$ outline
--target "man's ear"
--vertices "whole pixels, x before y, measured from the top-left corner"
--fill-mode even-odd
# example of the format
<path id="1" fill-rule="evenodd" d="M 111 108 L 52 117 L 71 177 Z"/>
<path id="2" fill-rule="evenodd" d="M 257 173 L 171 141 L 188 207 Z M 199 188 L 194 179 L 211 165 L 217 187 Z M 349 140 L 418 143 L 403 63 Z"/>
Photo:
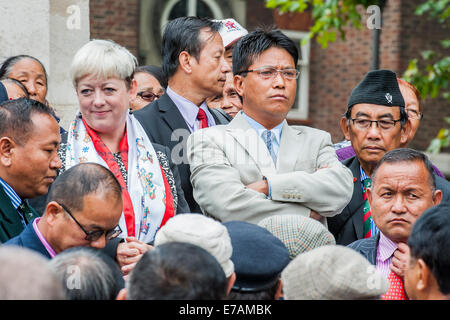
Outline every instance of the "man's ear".
<path id="1" fill-rule="evenodd" d="M 416 289 L 422 291 L 426 290 L 429 284 L 430 269 L 429 271 L 429 269 L 423 260 L 419 258 L 416 263 L 417 263 L 417 272 L 418 272 L 417 276 L 417 280 Z"/>
<path id="2" fill-rule="evenodd" d="M 340 125 L 342 133 L 343 133 L 346 140 L 351 141 L 350 136 L 350 131 L 349 122 L 345 117 L 341 117 L 340 121 Z"/>
<path id="3" fill-rule="evenodd" d="M 7 137 L 1 137 L 0 140 L 0 162 L 4 167 L 8 167 L 11 166 L 12 162 L 12 156 L 14 152 L 14 148 L 17 146 L 16 144 L 11 138 Z"/>
<path id="4" fill-rule="evenodd" d="M 433 195 L 432 198 L 433 203 L 435 206 L 440 204 L 442 200 L 442 191 L 440 190 L 435 190 Z"/>
<path id="5" fill-rule="evenodd" d="M 49 225 L 53 225 L 55 222 L 58 216 L 58 215 L 63 213 L 63 210 L 61 206 L 55 201 L 52 201 L 47 204 L 45 211 L 46 220 Z"/>
<path id="6" fill-rule="evenodd" d="M 234 87 L 238 94 L 242 97 L 243 97 L 244 89 L 243 83 L 244 77 L 241 75 L 235 75 L 233 79 L 233 81 Z"/>
<path id="7" fill-rule="evenodd" d="M 179 62 L 179 67 L 187 74 L 191 74 L 192 72 L 192 66 L 193 60 L 191 60 L 196 58 L 192 56 L 186 51 L 182 51 L 179 56 L 178 58 Z"/>
<path id="8" fill-rule="evenodd" d="M 128 94 L 129 93 L 130 100 L 135 98 L 137 93 L 137 83 L 136 79 L 132 79 L 130 85 L 129 90 Z"/>
<path id="9" fill-rule="evenodd" d="M 400 141 L 401 145 L 405 145 L 407 144 L 409 135 L 411 130 L 411 126 L 409 121 L 407 121 L 403 126 L 401 130 L 401 134 Z"/>

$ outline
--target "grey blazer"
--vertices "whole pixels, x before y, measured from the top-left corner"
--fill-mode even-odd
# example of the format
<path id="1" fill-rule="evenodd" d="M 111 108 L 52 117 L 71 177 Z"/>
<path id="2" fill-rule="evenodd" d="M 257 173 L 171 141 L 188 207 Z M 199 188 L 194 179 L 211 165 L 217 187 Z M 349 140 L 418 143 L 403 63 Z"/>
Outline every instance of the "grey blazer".
<path id="1" fill-rule="evenodd" d="M 332 146 L 330 134 L 320 130 L 302 126 L 289 126 L 285 120 L 283 126 L 276 168 L 264 142 L 239 112 L 227 126 L 217 126 L 200 130 L 190 135 L 187 144 L 187 154 L 191 170 L 191 180 L 193 188 L 193 195 L 204 213 L 222 221 L 239 220 L 255 223 L 273 214 L 296 214 L 306 216 L 313 210 L 324 216 L 333 216 L 339 213 L 351 199 L 353 187 L 352 175 L 349 169 L 339 162 Z M 262 194 L 245 186 L 262 179 L 267 178 L 271 188 L 271 199 Z"/>

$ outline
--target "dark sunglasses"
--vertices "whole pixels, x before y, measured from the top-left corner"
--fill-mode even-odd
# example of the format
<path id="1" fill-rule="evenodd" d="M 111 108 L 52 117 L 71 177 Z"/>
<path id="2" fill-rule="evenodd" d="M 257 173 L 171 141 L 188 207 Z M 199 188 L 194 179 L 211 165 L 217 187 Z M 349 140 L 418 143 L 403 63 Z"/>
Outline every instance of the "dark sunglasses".
<path id="1" fill-rule="evenodd" d="M 77 221 L 68 208 L 64 205 L 60 203 L 58 203 L 69 215 L 77 224 L 83 231 L 86 235 L 85 240 L 90 241 L 97 241 L 104 233 L 107 241 L 108 241 L 115 238 L 122 233 L 122 231 L 119 225 L 118 225 L 114 228 L 110 230 L 99 230 L 87 232 L 81 224 Z"/>

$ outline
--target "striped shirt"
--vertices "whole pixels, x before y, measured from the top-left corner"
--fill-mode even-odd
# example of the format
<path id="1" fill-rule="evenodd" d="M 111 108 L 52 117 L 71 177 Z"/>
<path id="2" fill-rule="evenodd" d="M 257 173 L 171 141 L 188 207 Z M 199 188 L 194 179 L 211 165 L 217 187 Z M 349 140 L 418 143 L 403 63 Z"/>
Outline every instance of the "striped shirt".
<path id="1" fill-rule="evenodd" d="M 26 224 L 26 223 L 22 213 L 18 210 L 18 208 L 22 202 L 21 198 L 18 195 L 11 186 L 9 186 L 1 177 L 0 179 L 0 183 L 6 193 L 10 199 L 13 206 L 17 211 L 21 219 L 22 223 L 25 228 Z"/>
<path id="2" fill-rule="evenodd" d="M 396 251 L 398 247 L 397 244 L 388 238 L 380 231 L 380 238 L 378 244 L 377 251 L 376 264 L 376 268 L 384 277 L 388 278 L 390 271 L 390 267 L 393 257 L 394 252 Z"/>
<path id="3" fill-rule="evenodd" d="M 376 235 L 379 231 L 379 230 L 373 220 L 372 218 L 371 226 L 372 236 Z M 370 178 L 364 171 L 360 165 L 360 176 L 361 182 L 368 178 L 370 179 Z M 363 193 L 365 192 L 364 188 L 364 184 L 362 183 L 362 189 Z"/>

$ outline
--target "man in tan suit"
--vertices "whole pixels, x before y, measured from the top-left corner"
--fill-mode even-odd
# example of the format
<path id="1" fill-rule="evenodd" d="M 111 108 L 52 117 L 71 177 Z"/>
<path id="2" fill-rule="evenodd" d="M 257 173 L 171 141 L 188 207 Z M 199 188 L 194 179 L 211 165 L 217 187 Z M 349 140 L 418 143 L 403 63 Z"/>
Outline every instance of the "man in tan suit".
<path id="1" fill-rule="evenodd" d="M 204 214 L 210 215 L 222 221 L 239 220 L 255 223 L 273 214 L 295 214 L 312 217 L 326 224 L 324 217 L 330 217 L 339 213 L 351 199 L 353 188 L 353 178 L 350 170 L 339 162 L 334 151 L 329 133 L 304 126 L 289 126 L 285 119 L 295 100 L 298 73 L 297 68 L 298 52 L 293 41 L 278 30 L 263 31 L 257 30 L 243 37 L 237 44 L 233 52 L 234 87 L 243 98 L 243 108 L 229 124 L 202 129 L 192 134 L 188 140 L 188 159 L 190 164 L 194 198 L 199 204 Z"/>

